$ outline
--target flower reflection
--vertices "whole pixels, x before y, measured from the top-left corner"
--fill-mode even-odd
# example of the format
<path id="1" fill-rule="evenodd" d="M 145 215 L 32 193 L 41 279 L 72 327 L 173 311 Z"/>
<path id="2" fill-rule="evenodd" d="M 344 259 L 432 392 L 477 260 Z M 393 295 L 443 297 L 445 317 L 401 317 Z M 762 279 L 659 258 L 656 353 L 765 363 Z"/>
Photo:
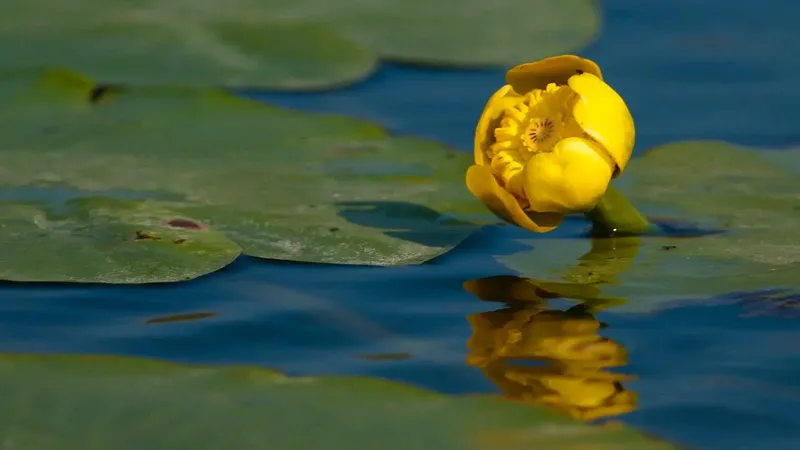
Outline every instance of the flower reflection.
<path id="1" fill-rule="evenodd" d="M 561 281 L 545 281 L 514 276 L 493 276 L 465 282 L 463 288 L 480 299 L 505 303 L 506 308 L 467 316 L 473 332 L 468 342 L 468 364 L 478 367 L 511 399 L 547 406 L 565 412 L 575 418 L 589 420 L 626 413 L 636 408 L 636 395 L 625 389 L 622 383 L 633 378 L 610 370 L 627 364 L 627 353 L 619 343 L 598 335 L 603 326 L 594 316 L 597 311 L 623 303 L 625 299 L 606 296 L 601 291 L 603 287 L 618 283 L 618 276 L 631 265 L 638 252 L 640 240 L 632 238 L 593 239 L 591 249 L 561 275 Z M 547 307 L 547 301 L 557 298 L 571 299 L 576 305 L 565 311 Z"/>
<path id="2" fill-rule="evenodd" d="M 579 306 L 566 311 L 531 308 L 510 307 L 494 311 L 471 315 L 468 319 L 472 328 L 472 335 L 468 342 L 469 353 L 467 359 L 468 364 L 481 368 L 486 376 L 500 388 L 509 398 L 550 407 L 565 412 L 575 418 L 589 420 L 628 412 L 636 408 L 636 395 L 623 387 L 622 383 L 632 377 L 604 370 L 623 365 L 628 361 L 624 348 L 616 342 L 598 335 L 598 331 L 603 325 Z"/>

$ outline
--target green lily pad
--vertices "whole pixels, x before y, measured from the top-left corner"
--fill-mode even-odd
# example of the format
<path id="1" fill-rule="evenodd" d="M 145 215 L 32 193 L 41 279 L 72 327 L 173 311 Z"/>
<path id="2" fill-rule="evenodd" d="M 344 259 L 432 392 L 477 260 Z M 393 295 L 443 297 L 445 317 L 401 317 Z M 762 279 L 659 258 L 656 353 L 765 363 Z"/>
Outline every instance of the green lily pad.
<path id="1" fill-rule="evenodd" d="M 335 376 L 289 377 L 274 371 L 244 367 L 220 368 L 182 366 L 147 360 L 92 356 L 30 356 L 0 355 L 0 392 L 5 404 L 0 414 L 0 436 L 14 447 L 44 450 L 86 450 L 162 448 L 179 449 L 345 449 L 349 450 L 430 448 L 443 449 L 527 449 L 531 448 L 621 450 L 673 449 L 677 447 L 618 425 L 598 426 L 583 424 L 547 410 L 494 398 L 448 396 L 380 379 Z"/>
<path id="2" fill-rule="evenodd" d="M 7 0 L 0 22 L 0 69 L 36 69 L 59 66 L 79 71 L 101 82 L 113 84 L 261 87 L 280 89 L 318 89 L 335 87 L 359 81 L 374 72 L 378 58 L 423 64 L 465 66 L 507 66 L 564 53 L 576 53 L 597 35 L 601 20 L 595 0 L 501 0 L 490 4 L 476 0 L 421 1 L 377 0 L 232 0 L 227 2 L 99 0 Z M 22 52 L 19 42 L 26 43 Z"/>
<path id="3" fill-rule="evenodd" d="M 62 2 L 58 0 L 9 0 L 0 19 L 0 69 L 39 69 L 47 67 L 63 67 L 82 72 L 104 83 L 114 84 L 261 87 L 285 89 L 315 89 L 342 86 L 362 79 L 374 71 L 377 61 L 372 51 L 338 32 L 322 25 L 288 20 L 276 20 L 266 17 L 255 23 L 242 20 L 221 20 L 213 16 L 194 21 L 191 15 L 170 14 L 170 8 L 150 7 L 145 3 L 120 0 Z"/>
<path id="4" fill-rule="evenodd" d="M 465 66 L 506 66 L 563 53 L 576 52 L 590 42 L 598 33 L 601 17 L 595 0 L 500 0 L 489 3 L 481 0 L 443 0 L 432 2 L 421 0 L 374 0 L 367 2 L 356 0 L 241 0 L 197 6 L 197 2 L 173 0 L 161 3 L 164 8 L 176 8 L 186 14 L 192 13 L 208 17 L 225 17 L 234 20 L 257 21 L 259 16 L 309 21 L 331 27 L 368 46 L 385 59 L 425 64 Z"/>
<path id="5" fill-rule="evenodd" d="M 371 47 L 383 57 L 392 60 L 437 65 L 476 66 L 500 66 L 513 65 L 559 54 L 577 52 L 595 37 L 600 26 L 600 16 L 594 0 L 499 0 L 488 3 L 482 0 L 452 0 L 438 1 L 414 0 L 375 0 L 368 2 L 357 0 L 278 0 L 271 0 L 270 9 L 276 10 L 276 16 L 296 17 L 299 9 L 304 19 L 326 24 Z"/>
<path id="6" fill-rule="evenodd" d="M 517 64 L 559 54 L 577 52 L 596 37 L 602 20 L 595 0 L 500 0 L 489 3 L 479 0 L 447 0 L 432 2 L 421 0 L 377 0 L 366 2 L 355 0 L 273 0 L 266 2 L 259 0 L 241 0 L 239 5 L 253 5 L 253 9 L 267 2 L 274 16 L 301 18 L 330 26 L 371 47 L 384 58 L 398 61 L 437 65 L 472 66 L 504 66 Z"/>
<path id="7" fill-rule="evenodd" d="M 219 270 L 232 262 L 241 252 L 240 247 L 220 232 L 204 229 L 201 225 L 174 212 L 140 201 L 105 198 L 80 198 L 67 200 L 61 208 L 34 203 L 0 203 L 0 245 L 3 249 L 0 259 L 0 279 L 16 281 L 43 281 L 76 282 L 94 280 L 101 274 L 103 282 L 131 284 L 154 281 L 182 281 Z M 36 192 L 18 192 L 19 197 Z"/>
<path id="8" fill-rule="evenodd" d="M 693 141 L 675 143 L 649 150 L 643 156 L 632 160 L 616 186 L 649 217 L 659 216 L 721 232 L 692 237 L 648 236 L 594 240 L 576 238 L 527 240 L 533 250 L 497 258 L 504 264 L 536 282 L 565 282 L 584 292 L 578 296 L 573 293 L 565 296 L 572 298 L 589 297 L 595 300 L 628 299 L 614 310 L 647 311 L 678 299 L 699 299 L 739 291 L 755 291 L 774 289 L 783 293 L 800 291 L 800 235 L 796 232 L 800 224 L 800 150 L 774 151 L 749 149 L 714 141 Z M 589 293 L 589 289 L 600 289 L 601 293 Z"/>
<path id="9" fill-rule="evenodd" d="M 86 80 L 63 71 L 51 71 L 26 88 L 14 90 L 0 113 L 7 130 L 0 136 L 0 200 L 19 201 L 18 194 L 28 188 L 51 193 L 67 188 L 85 197 L 139 198 L 167 211 L 166 216 L 185 217 L 202 224 L 205 229 L 226 235 L 250 256 L 308 262 L 391 266 L 421 263 L 448 251 L 477 229 L 477 220 L 495 221 L 464 187 L 463 174 L 471 162 L 470 156 L 430 141 L 407 137 L 392 137 L 375 125 L 355 119 L 286 110 L 243 99 L 216 90 L 156 88 L 107 91 L 103 97 Z M 55 266 L 44 275 L 37 266 L 20 267 L 11 255 L 0 263 L 0 273 L 15 273 L 15 279 L 55 277 Z M 85 276 L 82 281 L 120 282 L 118 266 L 110 264 Z M 15 248 L 44 254 L 50 246 L 32 233 Z M 130 279 L 165 281 L 162 273 L 153 273 L 145 263 L 141 273 L 129 274 Z M 72 265 L 97 265 L 77 255 L 61 259 L 66 274 Z M 135 258 L 121 264 L 134 272 Z M 128 217 L 108 219 L 128 224 Z M 105 226 L 92 218 L 94 227 Z"/>

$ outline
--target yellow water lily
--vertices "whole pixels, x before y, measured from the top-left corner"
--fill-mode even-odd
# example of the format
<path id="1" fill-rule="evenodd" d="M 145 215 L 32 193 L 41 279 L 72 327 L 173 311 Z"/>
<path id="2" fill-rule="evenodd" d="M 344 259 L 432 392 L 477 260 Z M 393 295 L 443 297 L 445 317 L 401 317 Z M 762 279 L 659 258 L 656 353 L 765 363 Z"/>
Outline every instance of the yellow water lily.
<path id="1" fill-rule="evenodd" d="M 547 232 L 558 226 L 567 214 L 591 210 L 605 193 L 611 180 L 623 172 L 633 150 L 635 134 L 633 119 L 623 99 L 604 81 L 599 67 L 593 61 L 572 55 L 563 55 L 517 66 L 506 73 L 506 84 L 492 95 L 485 107 L 477 125 L 474 142 L 475 162 L 467 171 L 466 182 L 468 189 L 493 212 L 504 220 L 535 232 Z"/>

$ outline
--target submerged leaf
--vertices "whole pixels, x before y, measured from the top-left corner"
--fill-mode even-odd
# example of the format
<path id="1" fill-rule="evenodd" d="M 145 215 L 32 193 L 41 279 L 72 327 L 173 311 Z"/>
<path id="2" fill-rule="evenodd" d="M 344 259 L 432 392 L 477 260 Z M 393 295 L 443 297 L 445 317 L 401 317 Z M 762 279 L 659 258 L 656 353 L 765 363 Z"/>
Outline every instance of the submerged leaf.
<path id="1" fill-rule="evenodd" d="M 0 392 L 5 404 L 0 416 L 0 433 L 6 443 L 11 442 L 17 447 L 41 450 L 86 450 L 162 448 L 196 450 L 230 448 L 241 449 L 395 449 L 428 448 L 443 449 L 555 449 L 652 450 L 677 448 L 626 428 L 582 424 L 546 410 L 493 398 L 451 397 L 384 380 L 341 376 L 290 377 L 266 369 L 238 367 L 230 368 L 190 367 L 146 360 L 91 356 L 41 356 L 1 355 L 0 360 Z"/>
<path id="2" fill-rule="evenodd" d="M 451 249 L 476 229 L 473 219 L 490 216 L 463 186 L 463 174 L 470 162 L 469 156 L 423 139 L 390 136 L 377 126 L 354 119 L 286 110 L 241 99 L 216 90 L 188 89 L 109 89 L 103 96 L 76 81 L 82 78 L 59 72 L 13 93 L 0 112 L 7 129 L 0 137 L 0 201 L 19 201 L 35 189 L 38 201 L 53 201 L 59 189 L 74 192 L 73 197 L 101 197 L 146 199 L 176 217 L 188 217 L 216 233 L 223 233 L 252 256 L 310 262 L 376 265 L 404 265 L 424 262 Z M 83 271 L 83 278 L 70 274 L 75 281 L 174 280 L 149 269 L 135 269 L 136 258 L 128 259 L 124 278 L 114 264 L 102 267 L 102 255 L 54 260 L 50 273 L 41 273 L 34 265 L 23 269 L 8 251 L 0 261 L 0 273 L 14 274 L 13 279 L 61 279 L 81 267 L 65 268 L 60 276 L 56 265 L 98 265 L 93 272 Z M 42 255 L 50 251 L 48 242 L 35 238 L 34 225 L 16 225 L 28 233 L 18 245 Z M 59 238 L 71 240 L 71 233 Z M 112 220 L 128 220 L 111 215 Z"/>
<path id="3" fill-rule="evenodd" d="M 684 234 L 610 239 L 605 253 L 591 250 L 592 240 L 579 238 L 541 239 L 528 241 L 533 247 L 532 251 L 498 257 L 505 265 L 538 280 L 564 281 L 599 288 L 605 296 L 627 298 L 628 302 L 617 310 L 650 310 L 669 300 L 702 298 L 734 292 L 774 289 L 800 292 L 800 280 L 796 275 L 800 267 L 800 201 L 800 152 L 789 150 L 780 152 L 742 148 L 716 141 L 675 142 L 649 151 L 631 161 L 624 178 L 618 181 L 618 186 L 634 204 L 650 216 L 668 216 L 680 223 L 685 220 L 714 233 L 701 233 L 693 237 Z M 625 263 L 612 272 L 602 275 L 610 260 Z M 573 266 L 582 254 L 591 255 L 587 262 L 585 257 L 578 272 Z"/>

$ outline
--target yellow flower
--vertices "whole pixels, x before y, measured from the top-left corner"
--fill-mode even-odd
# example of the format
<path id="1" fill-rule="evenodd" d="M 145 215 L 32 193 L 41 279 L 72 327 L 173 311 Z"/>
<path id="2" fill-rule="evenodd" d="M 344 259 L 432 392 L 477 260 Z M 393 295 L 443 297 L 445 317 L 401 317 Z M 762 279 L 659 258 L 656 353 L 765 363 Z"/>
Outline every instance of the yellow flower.
<path id="1" fill-rule="evenodd" d="M 631 155 L 635 135 L 633 119 L 623 99 L 603 81 L 599 67 L 592 61 L 572 55 L 563 55 L 517 66 L 506 73 L 506 84 L 490 97 L 477 125 L 474 144 L 475 164 L 467 170 L 466 183 L 471 192 L 495 214 L 507 221 L 535 232 L 549 232 L 560 224 L 566 214 L 591 210 L 605 192 L 611 179 L 622 173 Z"/>

